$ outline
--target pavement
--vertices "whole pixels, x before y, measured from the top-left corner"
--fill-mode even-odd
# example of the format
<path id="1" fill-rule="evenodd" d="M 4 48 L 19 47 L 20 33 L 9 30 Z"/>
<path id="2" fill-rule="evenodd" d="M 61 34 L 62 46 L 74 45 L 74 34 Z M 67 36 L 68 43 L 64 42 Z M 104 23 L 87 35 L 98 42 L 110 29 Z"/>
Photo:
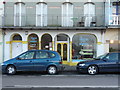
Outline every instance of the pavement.
<path id="1" fill-rule="evenodd" d="M 66 72 L 76 71 L 76 66 L 63 65 L 65 67 L 64 70 Z"/>

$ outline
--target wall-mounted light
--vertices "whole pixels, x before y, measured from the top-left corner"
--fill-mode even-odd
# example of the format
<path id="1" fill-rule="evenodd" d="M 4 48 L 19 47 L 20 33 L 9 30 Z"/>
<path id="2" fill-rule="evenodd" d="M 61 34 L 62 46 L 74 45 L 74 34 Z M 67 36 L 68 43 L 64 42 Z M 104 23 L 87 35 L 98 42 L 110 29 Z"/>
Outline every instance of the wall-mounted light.
<path id="1" fill-rule="evenodd" d="M 25 35 L 28 35 L 28 31 L 25 31 Z"/>
<path id="2" fill-rule="evenodd" d="M 114 40 L 110 40 L 110 43 L 113 44 L 114 42 Z"/>

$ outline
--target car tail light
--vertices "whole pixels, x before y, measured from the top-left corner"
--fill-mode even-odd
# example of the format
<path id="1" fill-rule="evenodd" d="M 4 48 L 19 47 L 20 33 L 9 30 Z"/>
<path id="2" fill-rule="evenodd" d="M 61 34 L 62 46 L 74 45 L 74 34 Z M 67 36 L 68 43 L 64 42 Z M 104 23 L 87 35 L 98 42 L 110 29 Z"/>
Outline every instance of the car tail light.
<path id="1" fill-rule="evenodd" d="M 59 64 L 62 64 L 62 61 L 60 61 Z"/>

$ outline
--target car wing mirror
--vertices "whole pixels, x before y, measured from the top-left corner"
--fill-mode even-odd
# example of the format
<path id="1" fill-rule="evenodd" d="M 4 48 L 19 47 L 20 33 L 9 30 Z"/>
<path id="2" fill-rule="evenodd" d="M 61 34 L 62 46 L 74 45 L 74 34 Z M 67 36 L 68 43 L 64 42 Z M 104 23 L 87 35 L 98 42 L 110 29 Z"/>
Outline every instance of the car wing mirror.
<path id="1" fill-rule="evenodd" d="M 18 57 L 15 59 L 20 60 L 22 59 Z"/>
<path id="2" fill-rule="evenodd" d="M 109 59 L 104 58 L 103 61 L 105 61 L 105 62 Z"/>

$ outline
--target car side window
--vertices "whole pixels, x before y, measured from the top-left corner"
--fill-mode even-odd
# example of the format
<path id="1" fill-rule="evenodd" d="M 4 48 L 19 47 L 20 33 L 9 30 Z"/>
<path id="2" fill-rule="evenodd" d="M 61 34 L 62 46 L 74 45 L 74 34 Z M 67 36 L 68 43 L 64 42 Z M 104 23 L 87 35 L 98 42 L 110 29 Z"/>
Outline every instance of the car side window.
<path id="1" fill-rule="evenodd" d="M 49 58 L 49 56 L 47 52 L 43 51 L 39 51 L 37 52 L 36 53 L 36 59 Z"/>
<path id="2" fill-rule="evenodd" d="M 50 58 L 56 57 L 55 56 L 55 54 L 50 52 L 49 54 Z"/>
<path id="3" fill-rule="evenodd" d="M 105 58 L 108 60 L 113 61 L 117 61 L 118 59 L 118 54 L 116 53 L 112 53 L 108 54 Z"/>
<path id="4" fill-rule="evenodd" d="M 19 55 L 19 59 L 23 59 L 21 60 L 26 59 L 33 59 L 34 57 L 34 52 L 27 52 L 25 53 L 20 56 Z"/>

